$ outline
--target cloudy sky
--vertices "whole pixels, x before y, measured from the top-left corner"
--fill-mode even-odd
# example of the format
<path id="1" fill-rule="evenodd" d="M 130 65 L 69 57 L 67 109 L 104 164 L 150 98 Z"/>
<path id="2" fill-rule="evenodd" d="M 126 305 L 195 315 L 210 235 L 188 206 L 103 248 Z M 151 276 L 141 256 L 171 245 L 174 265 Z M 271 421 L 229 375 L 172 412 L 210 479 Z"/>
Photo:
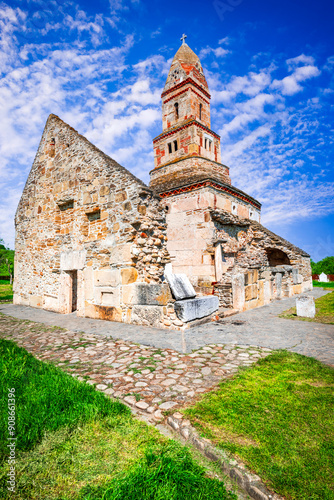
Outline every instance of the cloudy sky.
<path id="1" fill-rule="evenodd" d="M 262 223 L 309 252 L 315 261 L 334 253 L 334 180 L 333 169 L 334 39 L 332 23 L 334 9 L 330 1 L 286 0 L 271 2 L 260 0 L 109 0 L 75 2 L 64 0 L 13 0 L 0 3 L 0 154 L 0 235 L 10 247 L 14 245 L 14 214 L 37 149 L 49 113 L 56 114 L 105 152 L 147 183 L 153 163 L 152 139 L 161 132 L 161 93 L 172 58 L 179 47 L 181 34 L 187 33 L 187 43 L 201 58 L 212 95 L 211 107 L 212 127 L 221 137 L 223 163 L 229 166 L 233 184 L 258 199 L 263 204 Z"/>

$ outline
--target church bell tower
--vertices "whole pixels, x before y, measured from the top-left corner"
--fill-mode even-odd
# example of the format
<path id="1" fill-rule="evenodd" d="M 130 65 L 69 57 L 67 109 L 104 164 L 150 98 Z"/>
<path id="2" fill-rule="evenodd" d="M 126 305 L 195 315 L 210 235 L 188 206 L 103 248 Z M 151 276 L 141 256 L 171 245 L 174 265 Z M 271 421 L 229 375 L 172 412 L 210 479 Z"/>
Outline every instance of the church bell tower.
<path id="1" fill-rule="evenodd" d="M 151 173 L 151 187 L 162 195 L 170 187 L 175 187 L 191 180 L 196 181 L 211 177 L 225 184 L 230 184 L 229 168 L 221 164 L 220 137 L 210 129 L 210 101 L 211 97 L 201 63 L 198 57 L 184 41 L 185 35 L 182 43 L 173 60 L 162 95 L 162 124 L 163 132 L 153 140 L 155 168 Z"/>
<path id="2" fill-rule="evenodd" d="M 210 102 L 211 96 L 201 63 L 198 57 L 186 43 L 183 35 L 182 44 L 173 59 L 162 94 L 162 133 L 153 140 L 154 154 L 154 167 L 150 174 L 150 187 L 161 199 L 166 212 L 168 242 L 167 247 L 171 257 L 174 272 L 185 272 L 197 290 L 203 293 L 212 293 L 211 283 L 220 279 L 222 264 L 218 246 L 215 250 L 217 229 L 211 214 L 217 210 L 224 210 L 242 218 L 260 220 L 261 203 L 232 185 L 228 167 L 221 163 L 221 148 L 219 135 L 211 129 L 210 110 Z"/>

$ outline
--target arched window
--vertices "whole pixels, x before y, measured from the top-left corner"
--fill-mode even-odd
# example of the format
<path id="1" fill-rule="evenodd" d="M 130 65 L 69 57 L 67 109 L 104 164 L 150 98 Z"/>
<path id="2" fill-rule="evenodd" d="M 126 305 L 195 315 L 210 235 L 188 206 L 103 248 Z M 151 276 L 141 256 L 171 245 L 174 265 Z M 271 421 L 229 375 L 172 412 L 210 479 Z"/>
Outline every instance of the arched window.
<path id="1" fill-rule="evenodd" d="M 177 102 L 174 104 L 175 112 L 175 119 L 178 119 L 179 117 L 179 105 Z"/>
<path id="2" fill-rule="evenodd" d="M 269 266 L 272 267 L 283 265 L 291 265 L 290 260 L 287 254 L 281 250 L 280 249 L 272 248 L 267 248 L 266 251 L 269 263 Z"/>
<path id="3" fill-rule="evenodd" d="M 199 107 L 199 119 L 202 120 L 202 105 L 200 102 Z"/>

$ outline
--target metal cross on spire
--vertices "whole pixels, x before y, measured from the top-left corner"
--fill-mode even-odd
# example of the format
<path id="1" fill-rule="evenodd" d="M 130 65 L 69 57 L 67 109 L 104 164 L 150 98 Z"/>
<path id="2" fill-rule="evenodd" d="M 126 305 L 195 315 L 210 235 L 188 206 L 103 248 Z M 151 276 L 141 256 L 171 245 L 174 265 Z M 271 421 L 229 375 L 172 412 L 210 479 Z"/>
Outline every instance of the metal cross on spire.
<path id="1" fill-rule="evenodd" d="M 187 35 L 183 34 L 183 35 L 180 40 L 182 41 L 182 44 L 185 44 L 185 40 L 187 37 Z"/>

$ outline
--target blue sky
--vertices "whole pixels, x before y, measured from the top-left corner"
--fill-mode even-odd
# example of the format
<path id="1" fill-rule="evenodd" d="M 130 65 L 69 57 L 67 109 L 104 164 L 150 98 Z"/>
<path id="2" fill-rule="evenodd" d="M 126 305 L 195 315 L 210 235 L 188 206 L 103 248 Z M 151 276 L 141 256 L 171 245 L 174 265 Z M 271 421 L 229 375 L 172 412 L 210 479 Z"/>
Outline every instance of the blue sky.
<path id="1" fill-rule="evenodd" d="M 212 128 L 221 135 L 222 161 L 229 166 L 233 184 L 263 202 L 262 223 L 275 232 L 308 251 L 316 261 L 328 255 L 334 255 L 334 181 L 333 168 L 334 38 L 332 26 L 334 7 L 329 1 L 281 0 L 277 2 L 258 0 L 170 0 L 166 2 L 147 0 L 105 0 L 74 2 L 63 0 L 13 0 L 0 3 L 0 154 L 0 235 L 12 248 L 14 243 L 14 214 L 37 149 L 44 125 L 50 112 L 56 114 L 147 183 L 153 163 L 152 139 L 161 132 L 161 93 L 172 58 L 180 45 L 180 36 L 186 32 L 188 45 L 200 56 L 212 95 L 211 108 Z"/>

